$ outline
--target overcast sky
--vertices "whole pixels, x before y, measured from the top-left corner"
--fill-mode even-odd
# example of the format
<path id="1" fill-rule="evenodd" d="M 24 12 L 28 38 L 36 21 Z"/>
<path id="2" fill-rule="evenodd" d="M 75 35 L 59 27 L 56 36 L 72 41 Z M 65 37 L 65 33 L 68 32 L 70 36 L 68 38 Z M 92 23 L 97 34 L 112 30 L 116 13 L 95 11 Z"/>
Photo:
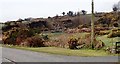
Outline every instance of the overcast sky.
<path id="1" fill-rule="evenodd" d="M 86 10 L 89 14 L 91 11 L 91 0 L 0 0 L 0 22 L 12 20 L 16 20 L 20 18 L 24 19 L 25 18 L 32 17 L 34 18 L 38 17 L 36 18 L 42 17 L 55 16 L 56 14 L 61 15 L 61 14 L 64 10 L 64 12 L 72 11 L 76 12 L 74 11 Z M 95 11 L 100 12 L 104 12 L 102 11 L 107 12 L 112 11 L 112 8 L 113 4 L 117 3 L 119 1 L 120 1 L 120 0 L 93 0 L 95 1 Z"/>

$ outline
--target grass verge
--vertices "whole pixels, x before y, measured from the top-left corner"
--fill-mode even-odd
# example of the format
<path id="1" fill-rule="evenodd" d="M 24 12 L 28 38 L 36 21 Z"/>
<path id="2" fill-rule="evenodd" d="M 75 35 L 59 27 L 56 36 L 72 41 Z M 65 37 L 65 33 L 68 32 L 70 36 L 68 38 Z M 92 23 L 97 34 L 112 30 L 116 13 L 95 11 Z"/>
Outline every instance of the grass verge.
<path id="1" fill-rule="evenodd" d="M 6 47 L 18 49 L 26 50 L 38 52 L 48 53 L 53 54 L 65 55 L 70 56 L 114 56 L 117 54 L 111 54 L 107 52 L 106 52 L 103 50 L 95 50 L 87 49 L 73 50 L 63 48 L 51 47 L 40 47 L 36 48 L 30 47 L 24 47 L 16 46 L 4 45 L 4 47 Z"/>
<path id="2" fill-rule="evenodd" d="M 109 46 L 113 46 L 113 43 L 118 41 L 118 37 L 111 38 L 107 38 L 107 35 L 103 35 L 105 36 L 101 36 L 97 37 L 97 39 L 102 41 L 103 42 L 104 42 L 107 47 Z"/>

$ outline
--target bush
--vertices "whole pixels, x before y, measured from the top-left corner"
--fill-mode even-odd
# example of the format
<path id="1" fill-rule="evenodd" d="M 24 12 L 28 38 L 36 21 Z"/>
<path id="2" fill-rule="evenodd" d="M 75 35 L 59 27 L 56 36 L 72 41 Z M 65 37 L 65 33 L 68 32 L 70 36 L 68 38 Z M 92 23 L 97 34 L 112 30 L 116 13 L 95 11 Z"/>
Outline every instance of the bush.
<path id="1" fill-rule="evenodd" d="M 111 32 L 107 31 L 97 31 L 96 30 L 95 35 L 107 35 Z"/>
<path id="2" fill-rule="evenodd" d="M 113 29 L 108 35 L 107 37 L 109 38 L 116 37 L 120 37 L 120 29 Z"/>
<path id="3" fill-rule="evenodd" d="M 5 44 L 11 44 L 16 45 L 16 40 L 17 34 L 16 30 L 11 30 L 9 31 L 4 33 L 3 42 Z"/>
<path id="4" fill-rule="evenodd" d="M 70 50 L 71 49 L 77 49 L 77 48 L 78 42 L 77 44 L 78 40 L 79 39 L 73 38 L 71 38 L 68 42 Z"/>
<path id="5" fill-rule="evenodd" d="M 3 35 L 5 38 L 3 40 L 5 45 L 6 44 L 11 44 L 16 45 L 20 45 L 22 41 L 28 37 L 34 36 L 35 33 L 32 31 L 28 29 L 20 28 L 12 28 L 12 29 L 8 31 L 3 33 Z"/>
<path id="6" fill-rule="evenodd" d="M 68 48 L 68 38 L 62 35 L 58 37 L 55 37 L 57 36 L 50 38 L 45 39 L 47 38 L 44 39 L 43 37 L 42 37 L 45 41 L 45 46 L 54 47 L 67 48 Z"/>
<path id="7" fill-rule="evenodd" d="M 114 23 L 113 24 L 114 27 L 119 27 L 119 23 L 116 22 Z"/>
<path id="8" fill-rule="evenodd" d="M 106 37 L 110 38 L 115 37 L 120 37 L 120 32 L 118 32 L 112 33 L 112 32 Z"/>
<path id="9" fill-rule="evenodd" d="M 91 38 L 90 34 L 89 34 L 85 36 L 85 38 L 78 39 L 80 40 L 78 42 L 79 46 L 82 46 L 82 48 L 91 48 Z M 104 47 L 105 46 L 103 42 L 99 40 L 94 39 L 93 47 L 96 49 L 100 49 Z"/>
<path id="10" fill-rule="evenodd" d="M 90 34 L 87 35 L 83 38 L 79 39 L 78 44 L 79 44 L 81 45 L 79 46 L 84 45 L 84 48 L 90 48 L 91 42 L 90 44 L 91 40 Z"/>
<path id="11" fill-rule="evenodd" d="M 4 42 L 2 43 L 7 44 L 15 45 L 15 38 L 5 38 L 7 39 L 3 40 Z"/>
<path id="12" fill-rule="evenodd" d="M 34 37 L 30 37 L 26 39 L 22 44 L 21 42 L 21 45 L 31 47 L 44 47 L 44 40 L 41 38 L 37 36 L 32 36 Z"/>
<path id="13" fill-rule="evenodd" d="M 48 37 L 48 35 L 43 35 L 42 33 L 41 37 L 45 40 L 46 40 L 50 39 Z"/>
<path id="14" fill-rule="evenodd" d="M 94 41 L 96 42 L 95 49 L 100 49 L 104 47 L 105 45 L 101 40 L 97 41 L 97 40 Z"/>

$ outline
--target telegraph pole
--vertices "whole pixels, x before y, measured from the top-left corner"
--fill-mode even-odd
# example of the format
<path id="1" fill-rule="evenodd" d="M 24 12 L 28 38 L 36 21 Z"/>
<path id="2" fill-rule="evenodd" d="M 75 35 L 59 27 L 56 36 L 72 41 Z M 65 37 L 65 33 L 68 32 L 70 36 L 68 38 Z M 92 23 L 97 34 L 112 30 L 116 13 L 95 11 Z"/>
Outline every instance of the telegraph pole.
<path id="1" fill-rule="evenodd" d="M 94 47 L 93 46 L 95 37 L 94 30 L 94 0 L 92 0 L 92 11 L 91 24 L 91 46 L 92 50 Z"/>

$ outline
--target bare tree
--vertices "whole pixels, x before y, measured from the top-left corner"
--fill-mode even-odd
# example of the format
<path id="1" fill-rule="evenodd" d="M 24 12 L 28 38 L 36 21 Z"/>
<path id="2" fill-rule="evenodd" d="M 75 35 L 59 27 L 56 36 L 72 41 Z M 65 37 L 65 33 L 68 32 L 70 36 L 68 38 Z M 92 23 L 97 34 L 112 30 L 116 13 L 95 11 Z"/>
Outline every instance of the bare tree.
<path id="1" fill-rule="evenodd" d="M 113 6 L 113 11 L 118 11 L 118 6 L 119 5 L 115 4 Z"/>
<path id="2" fill-rule="evenodd" d="M 65 12 L 62 12 L 63 16 L 65 15 Z"/>
<path id="3" fill-rule="evenodd" d="M 82 15 L 86 15 L 87 11 L 84 10 L 80 11 L 84 14 Z"/>
<path id="4" fill-rule="evenodd" d="M 77 12 L 77 16 L 80 16 L 80 12 Z"/>
<path id="5" fill-rule="evenodd" d="M 66 14 L 69 16 L 73 16 L 73 11 L 70 11 Z"/>
<path id="6" fill-rule="evenodd" d="M 113 5 L 113 11 L 120 11 L 120 0 L 118 3 Z"/>

